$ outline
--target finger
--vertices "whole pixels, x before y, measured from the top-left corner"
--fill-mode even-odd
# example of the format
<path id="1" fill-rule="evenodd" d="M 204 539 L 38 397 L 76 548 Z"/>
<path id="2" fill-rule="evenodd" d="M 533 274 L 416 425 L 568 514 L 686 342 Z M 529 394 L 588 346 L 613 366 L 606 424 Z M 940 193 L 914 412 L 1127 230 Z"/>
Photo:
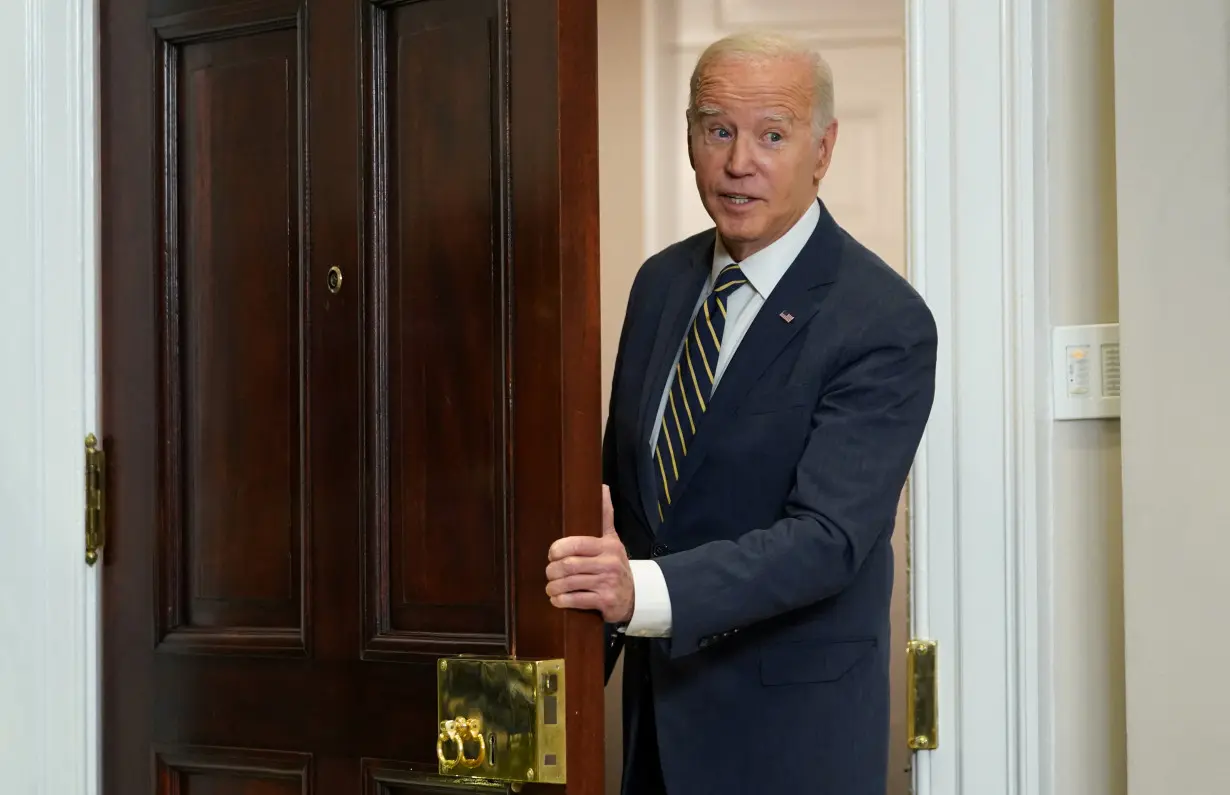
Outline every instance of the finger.
<path id="1" fill-rule="evenodd" d="M 597 593 L 586 591 L 576 591 L 555 596 L 550 599 L 552 605 L 559 608 L 586 610 L 601 610 L 601 600 Z"/>
<path id="2" fill-rule="evenodd" d="M 603 536 L 611 536 L 616 535 L 614 516 L 609 487 L 604 484 L 602 488 L 603 504 L 602 520 Z"/>
<path id="3" fill-rule="evenodd" d="M 549 563 L 546 569 L 547 578 L 552 581 L 575 575 L 588 574 L 597 574 L 613 571 L 617 563 L 608 556 L 596 557 L 585 557 L 573 556 Z"/>
<path id="4" fill-rule="evenodd" d="M 569 536 L 556 540 L 551 546 L 548 553 L 548 560 L 560 560 L 571 556 L 588 557 L 596 556 L 603 553 L 604 549 L 600 538 L 589 536 Z"/>
<path id="5" fill-rule="evenodd" d="M 546 588 L 547 595 L 553 597 L 572 592 L 589 591 L 596 592 L 600 585 L 606 578 L 599 574 L 580 574 L 568 576 L 549 582 Z"/>

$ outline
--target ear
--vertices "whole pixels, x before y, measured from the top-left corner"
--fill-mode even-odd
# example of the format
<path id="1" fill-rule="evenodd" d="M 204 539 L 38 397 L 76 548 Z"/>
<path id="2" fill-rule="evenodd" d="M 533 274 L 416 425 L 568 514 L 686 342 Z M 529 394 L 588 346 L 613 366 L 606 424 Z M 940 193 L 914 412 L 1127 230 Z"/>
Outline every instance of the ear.
<path id="1" fill-rule="evenodd" d="M 695 172 L 695 166 L 692 137 L 692 128 L 690 119 L 685 122 L 685 134 L 689 165 Z"/>
<path id="2" fill-rule="evenodd" d="M 820 140 L 817 150 L 817 158 L 813 177 L 817 185 L 822 181 L 830 166 L 838 134 L 838 121 L 834 119 L 826 129 Z"/>

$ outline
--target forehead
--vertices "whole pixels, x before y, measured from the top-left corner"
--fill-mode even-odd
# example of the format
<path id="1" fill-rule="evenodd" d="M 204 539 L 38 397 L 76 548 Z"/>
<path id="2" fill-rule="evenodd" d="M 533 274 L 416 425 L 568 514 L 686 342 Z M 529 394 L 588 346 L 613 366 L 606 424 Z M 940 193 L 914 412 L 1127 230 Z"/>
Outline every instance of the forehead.
<path id="1" fill-rule="evenodd" d="M 810 109 L 814 83 L 808 62 L 801 58 L 740 58 L 719 58 L 705 67 L 699 76 L 697 87 L 696 102 L 698 106 L 709 106 L 724 113 L 745 110 L 783 111 L 798 118 L 806 116 Z"/>

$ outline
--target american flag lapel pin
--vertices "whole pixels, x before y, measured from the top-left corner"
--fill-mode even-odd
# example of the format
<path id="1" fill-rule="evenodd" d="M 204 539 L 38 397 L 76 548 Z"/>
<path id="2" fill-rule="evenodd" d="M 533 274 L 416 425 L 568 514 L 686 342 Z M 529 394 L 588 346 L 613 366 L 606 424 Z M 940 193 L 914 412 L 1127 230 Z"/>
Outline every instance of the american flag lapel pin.
<path id="1" fill-rule="evenodd" d="M 786 323 L 790 323 L 794 320 L 794 316 L 791 313 L 783 311 L 779 315 Z"/>

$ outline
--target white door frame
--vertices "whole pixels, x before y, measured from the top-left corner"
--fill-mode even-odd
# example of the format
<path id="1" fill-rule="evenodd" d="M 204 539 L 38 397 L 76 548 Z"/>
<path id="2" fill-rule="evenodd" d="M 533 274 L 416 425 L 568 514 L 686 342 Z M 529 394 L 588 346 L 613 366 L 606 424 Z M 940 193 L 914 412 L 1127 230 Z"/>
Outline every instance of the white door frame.
<path id="1" fill-rule="evenodd" d="M 0 176 L 1 282 L 6 296 L 0 306 L 0 414 L 6 426 L 0 438 L 0 528 L 0 570 L 20 576 L 0 576 L 0 695 L 13 694 L 0 707 L 0 791 L 17 795 L 92 795 L 98 791 L 98 570 L 84 564 L 84 437 L 97 427 L 97 274 L 96 15 L 93 0 L 13 0 L 0 3 L 0 47 L 0 162 L 19 166 Z"/>
<path id="2" fill-rule="evenodd" d="M 1050 521 L 1051 427 L 1047 367 L 1049 307 L 1045 251 L 1047 0 L 913 0 L 908 13 L 908 68 L 910 270 L 937 317 L 942 340 L 935 407 L 914 472 L 912 622 L 914 635 L 940 641 L 940 748 L 917 755 L 916 790 L 920 795 L 1047 795 L 1054 791 L 1052 743 Z"/>
<path id="3" fill-rule="evenodd" d="M 1049 528 L 1050 426 L 1045 342 L 1049 321 L 1045 253 L 1046 0 L 912 0 L 908 13 L 909 269 L 936 316 L 942 339 L 935 407 L 912 477 L 912 621 L 914 636 L 936 639 L 940 648 L 940 749 L 918 754 L 915 777 L 918 795 L 1049 795 L 1052 791 L 1051 593 Z M 0 507 L 0 553 L 18 555 L 30 577 L 0 581 L 0 604 L 20 607 L 0 614 L 0 638 L 19 640 L 0 665 L 0 692 L 23 692 L 27 699 L 0 721 L 0 789 L 19 795 L 96 795 L 99 790 L 98 570 L 83 564 L 82 440 L 88 431 L 100 432 L 97 407 L 98 277 L 97 15 L 93 0 L 27 0 L 0 4 L 0 27 L 23 32 L 25 71 L 0 73 L 1 98 L 19 98 L 0 110 L 0 142 L 22 142 L 26 153 L 22 178 L 0 183 L 0 209 L 21 219 L 0 273 L 29 311 L 0 314 L 0 332 L 35 365 L 0 392 L 0 409 L 28 450 L 0 449 L 0 478 L 32 472 L 33 490 Z M 14 714 L 24 725 L 4 725 Z"/>

